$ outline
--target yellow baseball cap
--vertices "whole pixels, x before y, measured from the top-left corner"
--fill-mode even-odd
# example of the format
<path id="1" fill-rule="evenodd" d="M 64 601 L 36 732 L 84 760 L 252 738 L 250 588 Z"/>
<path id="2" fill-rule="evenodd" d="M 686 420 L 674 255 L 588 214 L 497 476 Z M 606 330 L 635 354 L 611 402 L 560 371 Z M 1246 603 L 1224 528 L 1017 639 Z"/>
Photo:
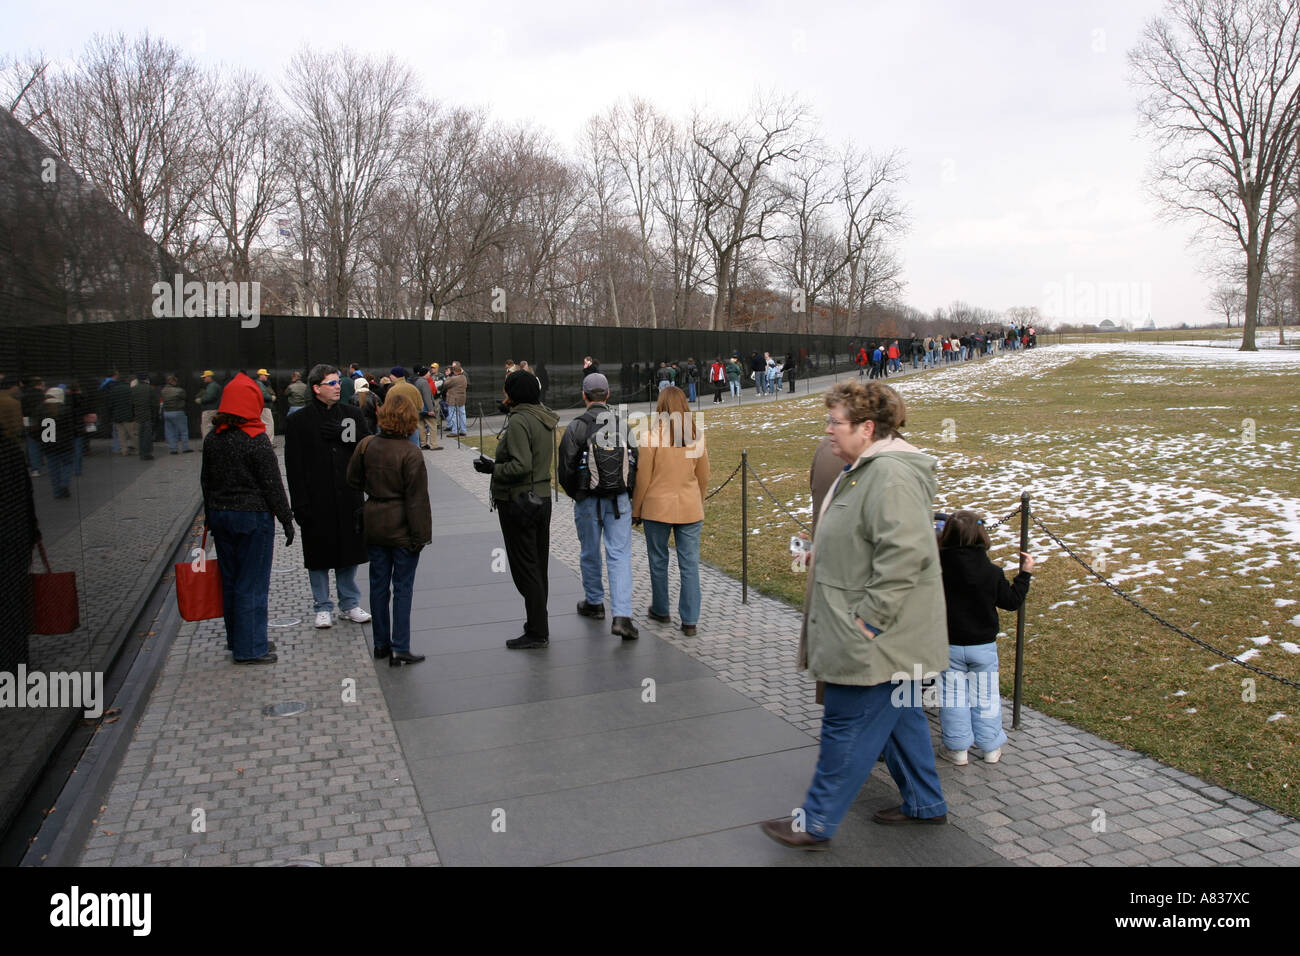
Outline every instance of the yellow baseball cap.
<path id="1" fill-rule="evenodd" d="M 269 375 L 269 371 L 265 368 L 257 369 L 257 374 L 260 375 L 266 374 Z"/>
<path id="2" fill-rule="evenodd" d="M 215 373 L 211 370 L 206 370 L 202 373 L 202 377 L 215 377 Z"/>

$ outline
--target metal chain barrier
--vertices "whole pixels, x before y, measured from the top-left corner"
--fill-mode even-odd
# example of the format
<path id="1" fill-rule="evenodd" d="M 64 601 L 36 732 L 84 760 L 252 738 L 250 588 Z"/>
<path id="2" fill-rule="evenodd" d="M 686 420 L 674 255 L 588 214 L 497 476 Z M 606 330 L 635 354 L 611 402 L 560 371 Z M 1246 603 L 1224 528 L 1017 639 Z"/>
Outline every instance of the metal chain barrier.
<path id="1" fill-rule="evenodd" d="M 986 523 L 984 527 L 986 531 L 991 530 L 1010 520 L 1019 514 L 1021 510 L 1019 506 L 1006 515 L 997 519 L 991 523 Z"/>
<path id="2" fill-rule="evenodd" d="M 811 536 L 812 532 L 811 528 L 806 524 L 791 514 L 767 487 L 763 480 L 751 465 L 748 470 L 758 482 L 762 489 L 784 514 Z"/>
<path id="3" fill-rule="evenodd" d="M 742 463 L 737 465 L 731 474 L 716 488 L 705 496 L 704 500 L 707 501 L 724 489 L 727 485 L 740 471 L 743 464 L 743 459 Z"/>
<path id="4" fill-rule="evenodd" d="M 1036 514 L 1031 517 L 1033 523 L 1094 577 L 1121 598 L 1165 627 L 1170 629 L 1198 646 L 1250 671 L 1291 687 L 1300 689 L 1300 683 L 1270 672 L 1244 661 L 1239 660 L 1234 656 L 1210 644 L 1162 618 L 1158 614 L 1142 605 L 1134 598 L 1097 572 L 1058 536 L 1043 524 Z"/>

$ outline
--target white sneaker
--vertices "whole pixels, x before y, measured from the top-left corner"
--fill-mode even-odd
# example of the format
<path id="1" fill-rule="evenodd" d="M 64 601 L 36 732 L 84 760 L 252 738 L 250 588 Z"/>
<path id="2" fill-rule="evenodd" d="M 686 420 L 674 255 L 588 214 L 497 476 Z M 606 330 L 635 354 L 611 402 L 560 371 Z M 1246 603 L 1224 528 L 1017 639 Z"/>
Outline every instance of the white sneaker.
<path id="1" fill-rule="evenodd" d="M 319 611 L 316 616 L 315 623 L 315 628 L 328 628 L 332 627 L 332 611 Z"/>
<path id="2" fill-rule="evenodd" d="M 993 764 L 999 762 L 1002 752 L 1001 748 L 996 749 L 985 753 L 983 758 L 985 763 Z"/>
<path id="3" fill-rule="evenodd" d="M 372 615 L 358 606 L 342 613 L 349 620 L 356 623 L 364 623 L 368 622 L 372 619 Z"/>
<path id="4" fill-rule="evenodd" d="M 953 751 L 945 747 L 940 750 L 941 757 L 955 765 L 960 766 L 968 765 L 968 750 Z"/>

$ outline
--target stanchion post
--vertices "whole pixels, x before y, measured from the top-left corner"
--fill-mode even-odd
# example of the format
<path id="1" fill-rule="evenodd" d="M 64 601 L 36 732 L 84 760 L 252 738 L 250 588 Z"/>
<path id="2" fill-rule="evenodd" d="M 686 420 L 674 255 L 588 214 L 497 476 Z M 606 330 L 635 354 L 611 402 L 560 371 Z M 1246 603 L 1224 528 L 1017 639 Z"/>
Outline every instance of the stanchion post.
<path id="1" fill-rule="evenodd" d="M 747 507 L 747 483 L 748 471 L 747 450 L 742 450 L 742 461 L 741 465 L 742 479 L 742 507 L 741 512 L 742 534 L 742 603 L 747 605 L 748 536 Z"/>
<path id="2" fill-rule="evenodd" d="M 1027 598 L 1022 602 L 1017 614 L 1012 730 L 1020 730 L 1020 717 L 1022 698 L 1023 668 L 1023 652 Z M 1020 540 L 1020 552 L 1027 552 L 1029 546 L 1030 498 L 1028 492 L 1022 492 L 1020 514 L 1021 529 Z M 1023 568 L 1023 557 L 1020 564 Z"/>

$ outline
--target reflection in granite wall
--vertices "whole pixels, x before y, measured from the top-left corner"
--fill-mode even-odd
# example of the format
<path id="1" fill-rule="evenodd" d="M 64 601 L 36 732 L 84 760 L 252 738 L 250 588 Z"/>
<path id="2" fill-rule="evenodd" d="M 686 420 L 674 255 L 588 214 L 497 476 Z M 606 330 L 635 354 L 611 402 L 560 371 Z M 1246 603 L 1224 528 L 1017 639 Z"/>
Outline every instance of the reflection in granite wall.
<path id="1" fill-rule="evenodd" d="M 6 829 L 56 747 L 94 702 L 72 698 L 93 696 L 97 679 L 114 659 L 198 504 L 197 487 L 139 454 L 112 454 L 112 440 L 103 440 L 107 391 L 98 387 L 110 368 L 121 363 L 124 383 L 135 373 L 131 340 L 83 334 L 150 315 L 153 283 L 179 272 L 173 260 L 5 111 L 0 111 L 0 387 L 0 520 L 6 543 L 0 563 L 0 833 Z M 37 634 L 44 612 L 67 609 L 34 606 L 31 571 L 44 571 L 33 543 L 39 536 L 55 572 L 73 572 L 79 625 L 68 633 Z M 75 694 L 74 675 L 90 675 L 84 694 Z"/>

